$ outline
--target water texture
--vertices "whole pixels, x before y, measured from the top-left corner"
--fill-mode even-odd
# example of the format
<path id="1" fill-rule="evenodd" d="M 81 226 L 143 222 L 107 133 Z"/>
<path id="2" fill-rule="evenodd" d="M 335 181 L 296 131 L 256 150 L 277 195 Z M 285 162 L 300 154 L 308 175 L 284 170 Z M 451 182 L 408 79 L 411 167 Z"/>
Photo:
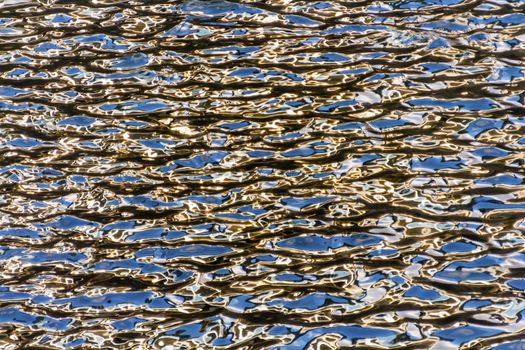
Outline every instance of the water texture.
<path id="1" fill-rule="evenodd" d="M 253 0 L 115 1 L 2 0 L 0 12 L 0 349 L 283 349 L 472 349 L 513 350 L 525 348 L 525 4 L 524 0 L 328 1 Z"/>

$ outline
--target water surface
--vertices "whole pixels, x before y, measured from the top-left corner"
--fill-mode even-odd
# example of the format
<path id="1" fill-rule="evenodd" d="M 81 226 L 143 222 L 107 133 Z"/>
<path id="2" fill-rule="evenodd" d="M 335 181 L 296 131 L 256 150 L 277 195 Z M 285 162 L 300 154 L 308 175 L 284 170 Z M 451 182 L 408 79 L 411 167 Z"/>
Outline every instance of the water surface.
<path id="1" fill-rule="evenodd" d="M 0 349 L 386 349 L 521 349 L 525 347 L 524 153 L 525 147 L 525 2 L 512 0 L 342 1 L 112 1 L 3 0 L 0 7 Z"/>

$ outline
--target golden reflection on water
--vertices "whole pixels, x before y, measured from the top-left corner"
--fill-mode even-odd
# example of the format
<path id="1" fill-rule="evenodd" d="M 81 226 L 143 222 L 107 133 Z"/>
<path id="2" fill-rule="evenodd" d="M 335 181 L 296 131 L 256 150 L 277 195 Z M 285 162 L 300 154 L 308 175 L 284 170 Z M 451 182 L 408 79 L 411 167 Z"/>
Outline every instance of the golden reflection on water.
<path id="1" fill-rule="evenodd" d="M 525 347 L 522 335 L 525 285 L 523 160 L 524 156 L 524 1 L 472 1 L 450 0 L 359 2 L 331 1 L 128 1 L 4 1 L 0 6 L 0 297 L 0 349 L 382 349 L 386 348 L 507 350 Z"/>

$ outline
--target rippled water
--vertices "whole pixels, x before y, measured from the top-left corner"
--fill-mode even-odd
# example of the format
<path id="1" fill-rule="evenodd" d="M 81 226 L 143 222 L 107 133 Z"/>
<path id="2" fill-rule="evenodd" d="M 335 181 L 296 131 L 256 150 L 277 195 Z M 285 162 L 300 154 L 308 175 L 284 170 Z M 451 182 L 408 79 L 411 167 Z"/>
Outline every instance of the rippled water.
<path id="1" fill-rule="evenodd" d="M 524 185 L 525 139 L 525 1 L 479 1 L 443 0 L 366 2 L 362 1 L 112 1 L 2 0 L 0 11 L 0 349 L 9 349 L 359 349 L 525 349 L 525 189 Z"/>

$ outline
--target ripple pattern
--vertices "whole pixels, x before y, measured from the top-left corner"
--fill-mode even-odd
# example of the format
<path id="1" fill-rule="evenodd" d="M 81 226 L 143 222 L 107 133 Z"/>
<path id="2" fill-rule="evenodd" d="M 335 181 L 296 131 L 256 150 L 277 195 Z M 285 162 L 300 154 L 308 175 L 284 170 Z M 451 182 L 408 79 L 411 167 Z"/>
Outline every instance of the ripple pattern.
<path id="1" fill-rule="evenodd" d="M 334 349 L 460 349 L 505 350 L 525 348 L 525 116 L 525 2 L 521 0 L 308 1 L 262 0 L 121 1 L 117 0 L 2 0 L 0 7 L 0 349 L 267 349 L 271 350 Z"/>

